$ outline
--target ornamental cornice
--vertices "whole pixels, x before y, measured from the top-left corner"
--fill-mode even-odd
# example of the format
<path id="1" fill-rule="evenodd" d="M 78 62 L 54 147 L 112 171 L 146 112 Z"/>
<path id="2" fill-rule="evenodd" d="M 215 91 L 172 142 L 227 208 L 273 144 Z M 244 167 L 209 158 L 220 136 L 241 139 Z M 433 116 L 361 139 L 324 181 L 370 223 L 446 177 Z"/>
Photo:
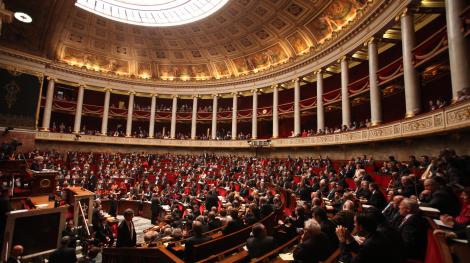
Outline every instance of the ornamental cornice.
<path id="1" fill-rule="evenodd" d="M 177 94 L 189 96 L 196 91 L 200 94 L 212 94 L 216 88 L 219 94 L 226 94 L 235 91 L 246 91 L 256 87 L 268 87 L 274 82 L 281 83 L 311 73 L 312 64 L 320 68 L 336 62 L 339 56 L 344 56 L 356 49 L 358 40 L 369 38 L 382 29 L 399 14 L 412 0 L 399 1 L 391 0 L 384 0 L 371 7 L 370 12 L 364 13 L 364 17 L 359 21 L 347 26 L 348 28 L 339 32 L 331 39 L 326 41 L 310 56 L 294 58 L 292 63 L 288 63 L 274 67 L 256 74 L 239 77 L 232 79 L 226 79 L 202 81 L 169 81 L 134 79 L 126 77 L 102 73 L 90 70 L 76 68 L 66 64 L 52 61 L 2 47 L 0 49 L 0 58 L 5 57 L 26 61 L 30 67 L 32 62 L 45 74 L 57 78 L 72 81 L 82 80 L 91 86 L 100 87 L 110 86 L 115 90 L 127 90 L 134 87 L 137 92 L 149 92 L 149 88 L 158 90 L 160 94 Z M 364 43 L 364 39 L 358 43 Z"/>

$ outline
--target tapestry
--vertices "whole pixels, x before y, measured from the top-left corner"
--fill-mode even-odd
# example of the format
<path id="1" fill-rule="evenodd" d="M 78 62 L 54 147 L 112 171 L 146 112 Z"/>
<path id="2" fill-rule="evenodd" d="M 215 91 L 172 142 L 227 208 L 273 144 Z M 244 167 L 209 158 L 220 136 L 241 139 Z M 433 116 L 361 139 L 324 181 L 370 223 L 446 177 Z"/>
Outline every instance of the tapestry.
<path id="1" fill-rule="evenodd" d="M 6 127 L 30 129 L 35 129 L 35 117 L 42 78 L 37 76 L 15 71 L 15 72 L 0 68 L 0 126 Z"/>

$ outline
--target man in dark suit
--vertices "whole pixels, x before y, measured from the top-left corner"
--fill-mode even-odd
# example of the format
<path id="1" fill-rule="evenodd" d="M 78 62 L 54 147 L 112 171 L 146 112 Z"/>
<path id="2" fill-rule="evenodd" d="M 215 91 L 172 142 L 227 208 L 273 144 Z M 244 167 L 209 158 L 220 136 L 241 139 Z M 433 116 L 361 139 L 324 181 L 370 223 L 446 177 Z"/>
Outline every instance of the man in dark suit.
<path id="1" fill-rule="evenodd" d="M 161 210 L 160 201 L 157 194 L 153 194 L 151 201 L 151 224 L 156 224 L 157 222 L 158 216 Z"/>
<path id="2" fill-rule="evenodd" d="M 20 257 L 23 253 L 24 249 L 23 246 L 19 245 L 15 245 L 12 249 L 11 254 L 6 263 L 21 263 Z"/>
<path id="3" fill-rule="evenodd" d="M 375 207 L 380 210 L 383 210 L 387 204 L 387 203 L 386 199 L 384 195 L 380 190 L 379 186 L 375 183 L 370 183 L 369 185 L 369 189 L 371 192 L 370 198 L 368 199 L 367 204 L 371 205 Z"/>
<path id="4" fill-rule="evenodd" d="M 319 223 L 321 228 L 321 232 L 325 234 L 327 236 L 329 243 L 329 247 L 333 250 L 329 251 L 330 255 L 337 247 L 338 249 L 338 239 L 335 232 L 336 225 L 331 221 L 328 218 L 327 213 L 323 208 L 319 207 L 316 207 L 312 209 L 312 214 L 315 220 Z"/>
<path id="5" fill-rule="evenodd" d="M 222 222 L 218 217 L 217 219 L 215 212 L 212 211 L 208 213 L 208 224 L 209 230 L 213 230 L 216 229 L 220 227 L 222 227 L 223 223 Z"/>
<path id="6" fill-rule="evenodd" d="M 402 238 L 405 250 L 405 254 L 406 258 L 418 260 L 424 260 L 426 250 L 427 240 L 426 223 L 425 219 L 421 216 L 418 203 L 412 199 L 406 198 L 402 200 L 399 206 L 399 211 L 402 218 L 403 218 L 399 226 L 399 230 Z"/>
<path id="7" fill-rule="evenodd" d="M 202 223 L 198 221 L 194 221 L 192 225 L 192 228 L 193 236 L 186 240 L 185 243 L 185 247 L 184 256 L 185 262 L 194 262 L 193 257 L 193 249 L 194 245 L 206 242 L 212 239 L 211 237 L 207 236 L 203 236 L 203 227 Z"/>
<path id="8" fill-rule="evenodd" d="M 425 190 L 421 192 L 420 197 L 421 202 L 421 206 L 433 207 L 434 208 L 439 209 L 442 214 L 446 214 L 454 216 L 458 215 L 460 210 L 459 205 L 459 201 L 455 194 L 450 190 L 445 188 L 445 181 L 442 179 L 438 179 L 439 177 L 434 178 L 425 180 L 424 185 Z"/>
<path id="9" fill-rule="evenodd" d="M 100 224 L 101 212 L 101 201 L 99 200 L 95 200 L 94 207 L 92 214 L 92 223 L 94 231 L 97 231 Z"/>
<path id="10" fill-rule="evenodd" d="M 216 190 L 211 190 L 213 191 L 209 191 L 206 197 L 205 206 L 206 209 L 210 211 L 212 208 L 213 207 L 219 208 L 218 207 L 218 197 L 216 192 L 214 191 Z"/>
<path id="11" fill-rule="evenodd" d="M 134 215 L 134 213 L 132 209 L 126 209 L 124 212 L 124 220 L 120 223 L 118 227 L 117 238 L 116 247 L 134 247 L 136 244 L 136 234 L 134 226 L 132 219 Z"/>
<path id="12" fill-rule="evenodd" d="M 230 211 L 230 215 L 232 219 L 228 222 L 226 226 L 222 231 L 224 235 L 226 235 L 234 232 L 241 229 L 244 225 L 243 221 L 239 218 L 238 214 L 238 210 L 237 210 L 233 208 Z"/>
<path id="13" fill-rule="evenodd" d="M 304 263 L 302 262 L 317 263 L 323 261 L 329 256 L 329 251 L 331 251 L 328 240 L 324 233 L 321 232 L 321 228 L 319 223 L 314 219 L 310 219 L 305 221 L 304 232 L 301 238 L 300 243 L 294 251 L 293 255 L 295 262 Z"/>
<path id="14" fill-rule="evenodd" d="M 275 248 L 275 244 L 273 236 L 268 236 L 266 229 L 264 225 L 260 223 L 255 223 L 252 230 L 253 237 L 249 237 L 247 240 L 247 246 L 249 255 L 251 259 L 260 257 L 269 252 Z"/>
<path id="15" fill-rule="evenodd" d="M 260 217 L 263 218 L 267 216 L 273 212 L 274 210 L 273 205 L 268 203 L 268 199 L 265 197 L 261 197 L 260 200 Z"/>
<path id="16" fill-rule="evenodd" d="M 354 263 L 371 263 L 375 262 L 396 263 L 395 258 L 388 255 L 389 249 L 393 244 L 381 233 L 377 231 L 377 220 L 372 216 L 368 214 L 358 214 L 355 219 L 355 227 L 358 232 L 362 233 L 361 237 L 357 240 L 362 240 L 361 244 L 358 244 L 344 226 L 338 226 L 336 230 L 337 235 L 340 242 L 341 255 L 340 258 L 342 261 L 346 261 Z M 356 252 L 356 256 L 350 260 L 352 251 Z M 348 240 L 353 242 L 346 244 Z"/>
<path id="17" fill-rule="evenodd" d="M 113 193 L 110 198 L 110 204 L 108 212 L 108 214 L 114 217 L 118 216 L 117 215 L 117 202 L 116 197 Z"/>
<path id="18" fill-rule="evenodd" d="M 49 263 L 73 263 L 77 262 L 76 253 L 75 249 L 68 246 L 70 241 L 70 237 L 66 236 L 65 236 L 61 238 L 61 243 L 60 247 L 51 254 L 48 259 Z"/>

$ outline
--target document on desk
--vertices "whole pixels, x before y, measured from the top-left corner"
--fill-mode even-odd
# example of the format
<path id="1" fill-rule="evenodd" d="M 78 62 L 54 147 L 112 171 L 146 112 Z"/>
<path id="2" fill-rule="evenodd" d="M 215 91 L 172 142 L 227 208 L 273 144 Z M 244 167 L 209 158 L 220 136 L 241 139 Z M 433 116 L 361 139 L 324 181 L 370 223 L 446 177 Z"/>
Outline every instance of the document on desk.
<path id="1" fill-rule="evenodd" d="M 287 261 L 294 261 L 293 253 L 280 253 L 279 256 L 282 260 Z"/>

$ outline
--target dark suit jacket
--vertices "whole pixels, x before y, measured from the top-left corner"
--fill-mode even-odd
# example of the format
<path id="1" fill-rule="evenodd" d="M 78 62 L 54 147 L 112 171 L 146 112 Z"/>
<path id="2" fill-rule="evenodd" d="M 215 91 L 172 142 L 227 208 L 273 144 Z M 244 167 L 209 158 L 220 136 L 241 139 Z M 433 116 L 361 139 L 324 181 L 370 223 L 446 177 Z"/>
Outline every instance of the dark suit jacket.
<path id="1" fill-rule="evenodd" d="M 375 263 L 379 262 L 384 263 L 397 263 L 393 257 L 388 256 L 389 252 L 388 248 L 389 249 L 392 244 L 380 233 L 376 232 L 376 233 L 370 235 L 359 248 L 357 252 L 357 256 L 353 257 L 352 263 Z M 346 251 L 345 250 L 345 245 L 341 243 L 342 252 Z"/>
<path id="2" fill-rule="evenodd" d="M 214 195 L 210 194 L 208 194 L 206 198 L 205 207 L 209 212 L 213 206 L 218 208 L 218 197 Z"/>
<path id="3" fill-rule="evenodd" d="M 133 238 L 131 239 L 129 228 L 125 220 L 122 220 L 118 227 L 116 247 L 131 247 L 136 246 L 136 236 L 135 229 L 134 227 L 133 234 Z"/>
<path id="4" fill-rule="evenodd" d="M 387 204 L 386 198 L 380 190 L 375 190 L 371 195 L 367 203 L 368 204 L 373 206 L 380 210 L 383 210 Z"/>
<path id="5" fill-rule="evenodd" d="M 247 239 L 247 244 L 248 252 L 251 259 L 256 258 L 262 256 L 275 248 L 275 244 L 274 239 L 272 236 L 267 236 L 263 238 L 259 238 L 251 237 Z"/>
<path id="6" fill-rule="evenodd" d="M 304 262 L 313 263 L 317 263 L 326 259 L 329 255 L 329 251 L 333 250 L 329 245 L 328 238 L 322 233 L 321 233 L 314 237 L 313 237 L 298 245 L 297 249 L 294 250 L 293 256 L 295 262 L 303 263 Z"/>
<path id="7" fill-rule="evenodd" d="M 455 194 L 450 192 L 446 190 L 438 190 L 433 193 L 430 201 L 426 203 L 424 202 L 420 205 L 425 206 L 432 207 L 438 209 L 439 209 L 442 214 L 448 214 L 454 216 L 458 215 L 460 211 L 458 198 L 456 198 Z"/>
<path id="8" fill-rule="evenodd" d="M 244 225 L 241 219 L 232 219 L 232 220 L 228 222 L 226 226 L 222 231 L 224 235 L 226 235 L 234 232 L 241 229 Z"/>
<path id="9" fill-rule="evenodd" d="M 76 253 L 75 249 L 71 248 L 60 248 L 56 250 L 48 257 L 49 263 L 73 263 L 77 262 Z"/>
<path id="10" fill-rule="evenodd" d="M 405 254 L 406 258 L 416 259 L 423 260 L 425 255 L 427 242 L 427 231 L 426 226 L 427 224 L 425 220 L 422 216 L 417 214 L 418 215 L 413 215 L 407 219 L 403 219 L 403 221 L 399 227 L 405 250 Z"/>
<path id="11" fill-rule="evenodd" d="M 194 261 L 193 248 L 194 245 L 206 242 L 212 239 L 211 237 L 203 236 L 204 237 L 199 237 L 193 236 L 186 240 L 185 243 L 184 258 L 185 262 L 194 262 Z M 194 252 L 194 253 L 198 253 L 196 252 Z"/>

